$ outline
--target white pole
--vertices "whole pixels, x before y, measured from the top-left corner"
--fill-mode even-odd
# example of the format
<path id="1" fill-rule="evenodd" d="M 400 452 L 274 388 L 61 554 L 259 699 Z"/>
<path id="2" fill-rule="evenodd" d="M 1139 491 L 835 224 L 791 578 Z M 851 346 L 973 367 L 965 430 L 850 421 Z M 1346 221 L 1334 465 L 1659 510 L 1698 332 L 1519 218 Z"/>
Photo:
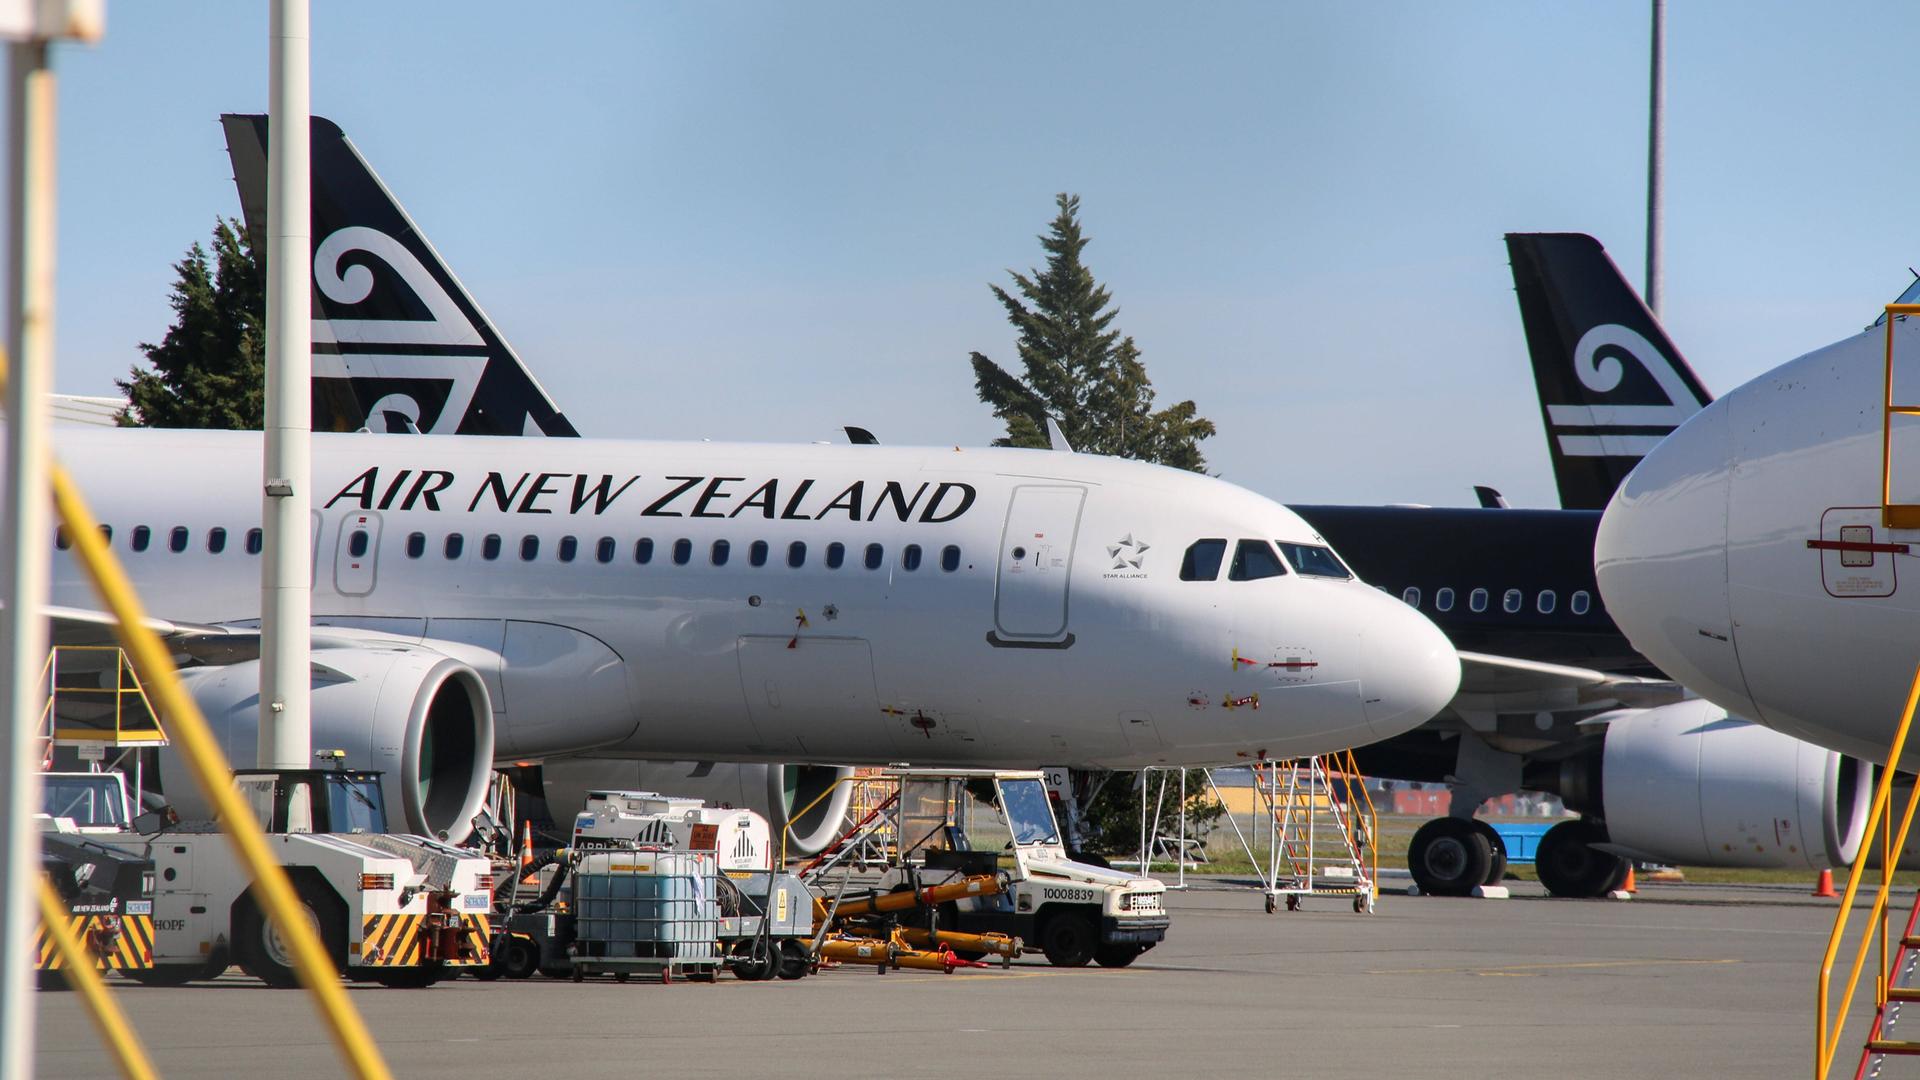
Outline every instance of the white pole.
<path id="1" fill-rule="evenodd" d="M 1662 307 L 1661 235 L 1663 226 L 1662 195 L 1662 179 L 1664 148 L 1663 110 L 1664 88 L 1664 44 L 1665 0 L 1652 0 L 1649 150 L 1648 155 L 1647 222 L 1645 298 L 1649 308 L 1657 315 Z"/>
<path id="2" fill-rule="evenodd" d="M 7 420 L 4 505 L 0 513 L 0 685 L 8 721 L 0 752 L 0 897 L 0 1078 L 24 1080 L 33 1074 L 34 992 L 30 978 L 40 864 L 39 837 L 34 817 L 40 806 L 39 759 L 34 747 L 46 696 L 41 677 L 47 658 L 45 617 L 51 556 L 47 393 L 51 391 L 55 249 L 55 84 L 45 41 L 28 41 L 10 47 L 8 130 L 8 262 L 7 339 L 10 357 L 5 402 Z"/>
<path id="3" fill-rule="evenodd" d="M 309 8 L 307 0 L 273 0 L 270 31 L 267 337 L 263 514 L 261 716 L 258 761 L 262 767 L 308 767 L 311 762 L 309 649 L 312 575 L 310 461 L 311 391 Z"/>

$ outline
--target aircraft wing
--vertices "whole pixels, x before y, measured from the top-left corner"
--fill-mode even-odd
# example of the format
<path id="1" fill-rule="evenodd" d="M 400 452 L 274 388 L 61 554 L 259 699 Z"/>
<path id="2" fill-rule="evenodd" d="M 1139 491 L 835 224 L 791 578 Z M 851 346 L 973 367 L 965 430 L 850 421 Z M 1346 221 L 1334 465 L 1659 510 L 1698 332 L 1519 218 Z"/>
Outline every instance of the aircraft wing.
<path id="1" fill-rule="evenodd" d="M 1614 674 L 1591 669 L 1466 651 L 1458 653 L 1462 667 L 1461 685 L 1453 703 L 1455 709 L 1492 712 L 1538 711 L 1604 705 L 1650 707 L 1682 700 L 1686 691 L 1673 681 Z"/>
<path id="2" fill-rule="evenodd" d="M 259 652 L 258 633 L 255 629 L 173 621 L 149 616 L 143 621 L 177 657 L 184 655 L 204 663 L 218 664 L 253 659 Z M 115 633 L 116 620 L 111 613 L 99 610 L 56 606 L 50 606 L 47 611 L 50 622 L 49 644 L 59 646 L 112 646 L 117 644 Z"/>

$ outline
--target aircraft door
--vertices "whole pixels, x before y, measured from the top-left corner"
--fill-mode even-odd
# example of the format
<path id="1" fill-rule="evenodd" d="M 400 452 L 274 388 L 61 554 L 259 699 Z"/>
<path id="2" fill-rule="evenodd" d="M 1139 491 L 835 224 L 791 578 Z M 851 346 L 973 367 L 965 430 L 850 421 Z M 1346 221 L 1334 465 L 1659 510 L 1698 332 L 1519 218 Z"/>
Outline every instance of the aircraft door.
<path id="1" fill-rule="evenodd" d="M 348 513 L 341 520 L 336 539 L 334 566 L 334 582 L 336 590 L 343 596 L 364 596 L 372 591 L 376 583 L 376 569 L 380 538 L 381 520 L 377 513 Z"/>
<path id="2" fill-rule="evenodd" d="M 1023 485 L 1014 489 L 1001 545 L 996 584 L 995 623 L 1000 635 L 1015 638 L 1059 638 L 1068 626 L 1069 580 L 1077 529 L 1085 494 L 1084 487 L 1061 485 Z"/>

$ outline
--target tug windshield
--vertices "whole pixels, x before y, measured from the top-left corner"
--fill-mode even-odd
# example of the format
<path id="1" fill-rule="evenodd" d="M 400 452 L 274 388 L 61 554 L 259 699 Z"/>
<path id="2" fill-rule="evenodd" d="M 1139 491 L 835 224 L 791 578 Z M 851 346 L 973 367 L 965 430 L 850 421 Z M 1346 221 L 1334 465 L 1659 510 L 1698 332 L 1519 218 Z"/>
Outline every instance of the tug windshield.
<path id="1" fill-rule="evenodd" d="M 1003 811 L 1013 834 L 1014 842 L 1019 845 L 1059 843 L 1059 839 L 1056 825 L 1044 786 L 1039 779 L 1004 780 L 1000 784 Z"/>

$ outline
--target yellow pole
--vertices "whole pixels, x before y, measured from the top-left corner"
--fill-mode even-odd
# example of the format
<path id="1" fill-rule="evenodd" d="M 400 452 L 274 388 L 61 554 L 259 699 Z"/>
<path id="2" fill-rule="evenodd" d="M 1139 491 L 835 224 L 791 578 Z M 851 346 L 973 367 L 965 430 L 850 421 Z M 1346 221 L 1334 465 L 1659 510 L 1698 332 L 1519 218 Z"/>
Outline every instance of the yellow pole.
<path id="1" fill-rule="evenodd" d="M 67 926 L 69 916 L 50 883 L 43 875 L 39 880 L 38 902 L 41 920 L 61 960 L 65 977 L 78 992 L 123 1076 L 131 1080 L 153 1080 L 157 1073 L 143 1045 L 106 988 L 92 957 Z"/>
<path id="2" fill-rule="evenodd" d="M 127 578 L 108 550 L 85 503 L 64 468 L 56 463 L 51 469 L 56 506 L 73 539 L 74 549 L 94 586 L 116 619 L 116 634 L 164 717 L 171 737 L 215 811 L 270 918 L 289 945 L 300 981 L 314 996 L 324 1026 L 355 1075 L 366 1080 L 390 1080 L 392 1075 L 342 986 L 339 974 L 312 926 L 307 921 L 289 879 L 272 854 L 252 813 L 233 788 L 231 770 L 195 702 L 184 690 L 165 647 L 145 622 L 146 616 Z"/>

